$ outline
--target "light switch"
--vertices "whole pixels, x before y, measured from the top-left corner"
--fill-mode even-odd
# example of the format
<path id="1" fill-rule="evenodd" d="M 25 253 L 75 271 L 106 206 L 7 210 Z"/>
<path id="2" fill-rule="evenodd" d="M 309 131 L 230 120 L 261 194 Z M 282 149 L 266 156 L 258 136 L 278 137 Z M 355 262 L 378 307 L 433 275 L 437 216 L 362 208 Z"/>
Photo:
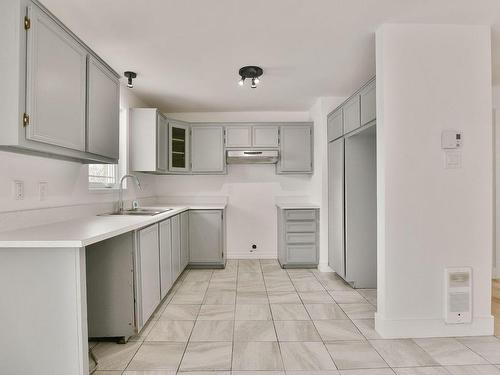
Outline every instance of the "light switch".
<path id="1" fill-rule="evenodd" d="M 462 151 L 450 150 L 446 150 L 445 153 L 445 168 L 448 169 L 458 169 L 462 167 L 461 152 Z"/>
<path id="2" fill-rule="evenodd" d="M 48 191 L 48 182 L 44 181 L 40 181 L 39 184 L 39 200 L 42 201 L 46 200 L 47 195 Z"/>
<path id="3" fill-rule="evenodd" d="M 15 180 L 13 183 L 13 191 L 14 199 L 17 200 L 23 200 L 24 198 L 24 182 L 20 180 Z"/>

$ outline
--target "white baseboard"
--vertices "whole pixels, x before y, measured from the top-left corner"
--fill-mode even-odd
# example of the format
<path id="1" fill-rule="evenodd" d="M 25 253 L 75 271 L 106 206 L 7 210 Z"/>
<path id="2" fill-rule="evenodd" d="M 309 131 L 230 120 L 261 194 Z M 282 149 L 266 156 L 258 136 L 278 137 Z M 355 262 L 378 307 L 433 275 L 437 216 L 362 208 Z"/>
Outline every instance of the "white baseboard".
<path id="1" fill-rule="evenodd" d="M 376 330 L 384 339 L 399 338 L 414 338 L 437 337 L 481 336 L 488 336 L 494 334 L 494 316 L 478 317 L 474 317 L 472 323 L 466 324 L 446 324 L 443 319 L 400 319 L 394 320 L 382 318 L 379 314 L 375 314 L 375 326 Z"/>
<path id="2" fill-rule="evenodd" d="M 492 277 L 495 279 L 500 279 L 500 267 L 496 267 L 498 268 L 493 268 Z"/>
<path id="3" fill-rule="evenodd" d="M 264 252 L 258 251 L 251 253 L 247 251 L 243 251 L 245 252 L 228 252 L 227 254 L 227 258 L 230 259 L 277 259 L 277 255 L 276 252 Z"/>
<path id="4" fill-rule="evenodd" d="M 319 271 L 322 272 L 336 272 L 327 264 L 329 263 L 319 263 L 318 268 Z"/>

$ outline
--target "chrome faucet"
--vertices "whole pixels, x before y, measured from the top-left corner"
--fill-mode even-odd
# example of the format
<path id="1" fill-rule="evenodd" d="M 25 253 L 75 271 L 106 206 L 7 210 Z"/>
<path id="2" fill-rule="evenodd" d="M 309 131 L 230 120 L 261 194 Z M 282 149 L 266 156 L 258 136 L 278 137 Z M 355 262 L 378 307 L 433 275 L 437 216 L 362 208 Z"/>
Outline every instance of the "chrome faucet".
<path id="1" fill-rule="evenodd" d="M 118 211 L 118 212 L 122 212 L 123 210 L 123 181 L 128 178 L 130 178 L 135 179 L 136 183 L 140 190 L 142 190 L 142 188 L 140 182 L 140 181 L 137 176 L 129 174 L 125 174 L 121 179 L 120 181 L 119 192 Z"/>

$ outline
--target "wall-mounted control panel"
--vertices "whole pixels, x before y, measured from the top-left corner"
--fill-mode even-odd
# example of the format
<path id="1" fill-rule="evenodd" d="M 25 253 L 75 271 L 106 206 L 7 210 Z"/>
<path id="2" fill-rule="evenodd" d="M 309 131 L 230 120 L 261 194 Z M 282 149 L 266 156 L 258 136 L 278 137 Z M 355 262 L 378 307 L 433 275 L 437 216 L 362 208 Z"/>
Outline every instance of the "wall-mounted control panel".
<path id="1" fill-rule="evenodd" d="M 458 131 L 454 130 L 443 130 L 441 137 L 441 145 L 442 149 L 456 149 L 461 148 L 462 144 L 462 133 Z"/>

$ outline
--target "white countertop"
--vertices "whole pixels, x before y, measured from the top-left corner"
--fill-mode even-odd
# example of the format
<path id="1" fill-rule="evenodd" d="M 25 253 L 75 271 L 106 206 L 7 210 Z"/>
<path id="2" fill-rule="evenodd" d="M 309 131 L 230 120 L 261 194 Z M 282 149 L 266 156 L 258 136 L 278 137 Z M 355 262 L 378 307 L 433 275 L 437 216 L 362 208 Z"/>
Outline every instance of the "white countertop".
<path id="1" fill-rule="evenodd" d="M 159 208 L 163 209 L 172 208 L 170 211 L 152 216 L 91 216 L 79 219 L 25 228 L 12 231 L 0 232 L 0 248 L 15 247 L 19 248 L 24 247 L 61 247 L 68 248 L 83 247 L 118 235 L 144 227 L 169 218 L 189 209 L 216 209 L 220 210 L 225 209 L 225 205 L 211 204 L 213 205 L 173 206 L 164 207 L 160 206 L 148 206 L 140 208 Z"/>
<path id="2" fill-rule="evenodd" d="M 292 203 L 277 203 L 276 206 L 281 209 L 319 209 L 320 207 L 319 205 L 310 203 L 298 203 L 294 202 Z"/>

